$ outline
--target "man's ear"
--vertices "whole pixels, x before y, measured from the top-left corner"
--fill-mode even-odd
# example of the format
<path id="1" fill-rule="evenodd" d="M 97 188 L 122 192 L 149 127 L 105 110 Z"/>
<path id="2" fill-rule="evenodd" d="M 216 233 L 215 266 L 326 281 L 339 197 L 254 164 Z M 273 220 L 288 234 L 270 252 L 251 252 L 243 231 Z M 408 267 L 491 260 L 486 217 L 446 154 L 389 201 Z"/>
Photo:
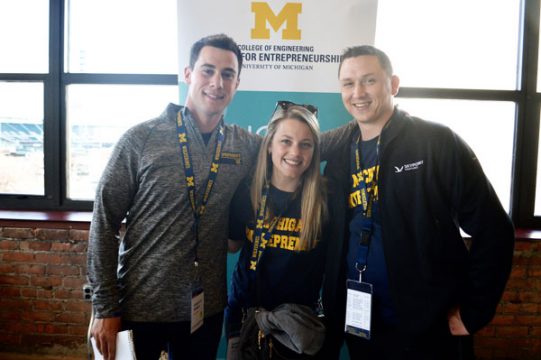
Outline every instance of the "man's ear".
<path id="1" fill-rule="evenodd" d="M 191 84 L 191 78 L 192 70 L 190 66 L 186 66 L 184 69 L 184 80 L 187 85 Z"/>
<path id="2" fill-rule="evenodd" d="M 398 76 L 397 75 L 393 75 L 391 78 L 391 91 L 393 96 L 395 96 L 398 94 L 400 85 L 400 80 Z"/>

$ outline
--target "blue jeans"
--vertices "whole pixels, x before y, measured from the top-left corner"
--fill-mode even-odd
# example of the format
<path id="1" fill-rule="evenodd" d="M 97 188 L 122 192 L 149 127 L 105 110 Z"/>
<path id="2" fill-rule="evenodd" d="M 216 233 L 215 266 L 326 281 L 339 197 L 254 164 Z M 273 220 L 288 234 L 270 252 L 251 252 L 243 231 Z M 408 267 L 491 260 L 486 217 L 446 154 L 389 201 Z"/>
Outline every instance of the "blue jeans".
<path id="1" fill-rule="evenodd" d="M 123 321 L 123 330 L 131 329 L 133 333 L 135 352 L 138 360 L 158 360 L 162 351 L 166 351 L 169 356 L 169 360 L 190 359 L 215 360 L 222 331 L 223 319 L 223 312 L 206 318 L 205 317 L 203 326 L 190 335 L 190 322 L 139 322 Z"/>

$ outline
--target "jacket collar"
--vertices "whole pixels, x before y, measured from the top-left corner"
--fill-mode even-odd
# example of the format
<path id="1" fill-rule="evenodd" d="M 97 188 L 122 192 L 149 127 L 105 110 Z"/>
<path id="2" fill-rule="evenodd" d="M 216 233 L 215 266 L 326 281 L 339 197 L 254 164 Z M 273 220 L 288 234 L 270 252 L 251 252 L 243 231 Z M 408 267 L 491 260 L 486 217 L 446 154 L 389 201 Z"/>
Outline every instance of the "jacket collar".
<path id="1" fill-rule="evenodd" d="M 381 142 L 383 146 L 387 145 L 393 141 L 403 130 L 407 123 L 409 119 L 409 115 L 404 111 L 395 106 L 393 113 L 387 124 L 384 128 L 381 134 Z"/>

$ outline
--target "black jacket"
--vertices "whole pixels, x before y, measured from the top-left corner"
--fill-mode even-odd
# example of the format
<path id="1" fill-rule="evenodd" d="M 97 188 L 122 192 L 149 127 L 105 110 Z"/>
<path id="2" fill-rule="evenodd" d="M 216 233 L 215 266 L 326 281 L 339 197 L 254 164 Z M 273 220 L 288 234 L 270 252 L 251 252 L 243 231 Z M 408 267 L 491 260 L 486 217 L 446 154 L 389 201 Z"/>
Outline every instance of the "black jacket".
<path id="1" fill-rule="evenodd" d="M 488 324 L 493 317 L 511 270 L 514 241 L 514 228 L 474 154 L 467 144 L 447 127 L 412 117 L 396 108 L 389 124 L 381 135 L 379 182 L 378 186 L 383 244 L 388 271 L 391 296 L 405 336 L 417 337 L 445 321 L 449 309 L 459 305 L 462 319 L 468 331 L 472 334 Z M 325 152 L 328 160 L 325 172 L 333 186 L 329 191 L 333 202 L 329 204 L 335 214 L 333 218 L 323 293 L 323 303 L 330 327 L 335 327 L 337 334 L 343 334 L 345 303 L 345 255 L 347 251 L 349 213 L 347 209 L 347 198 L 351 185 L 349 154 L 351 140 L 359 136 L 359 128 L 354 120 L 347 124 L 324 135 Z M 459 228 L 471 236 L 471 248 L 466 247 Z"/>

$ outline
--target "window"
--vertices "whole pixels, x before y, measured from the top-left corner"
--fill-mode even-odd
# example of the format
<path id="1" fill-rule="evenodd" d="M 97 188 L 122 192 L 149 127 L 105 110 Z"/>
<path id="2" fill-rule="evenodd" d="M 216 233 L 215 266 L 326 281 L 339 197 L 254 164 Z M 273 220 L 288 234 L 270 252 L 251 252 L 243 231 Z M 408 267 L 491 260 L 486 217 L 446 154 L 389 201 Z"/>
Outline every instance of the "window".
<path id="1" fill-rule="evenodd" d="M 0 187 L 3 193 L 14 194 L 44 195 L 44 175 L 43 118 L 43 84 L 39 82 L 5 82 L 0 82 L 0 165 L 2 169 L 0 176 Z"/>
<path id="2" fill-rule="evenodd" d="M 10 34 L 10 36 L 0 36 L 0 47 L 2 51 L 0 58 L 0 68 L 2 72 L 12 74 L 25 72 L 30 74 L 25 77 L 15 78 L 10 81 L 0 79 L 0 169 L 0 192 L 7 194 L 45 195 L 44 182 L 44 139 L 43 135 L 44 107 L 44 83 L 37 74 L 46 73 L 48 66 L 48 49 L 49 7 L 46 1 L 32 0 L 7 0 L 0 2 L 0 34 Z M 28 8 L 33 8 L 29 13 Z"/>
<path id="3" fill-rule="evenodd" d="M 465 0 L 443 1 L 419 0 L 378 0 L 378 13 L 375 45 L 386 51 L 393 62 L 395 72 L 401 76 L 401 85 L 407 87 L 498 90 L 517 90 L 517 69 L 519 58 L 520 20 L 521 0 L 496 1 L 488 0 Z"/>
<path id="4" fill-rule="evenodd" d="M 168 102 L 178 102 L 176 31 L 176 0 L 151 1 L 147 0 L 2 0 L 0 4 L 0 32 L 11 36 L 0 38 L 3 54 L 0 61 L 0 208 L 90 210 L 95 186 L 113 144 L 129 126 L 158 115 Z M 504 206 L 511 214 L 516 225 L 541 227 L 541 149 L 539 145 L 541 108 L 541 78 L 538 74 L 539 60 L 540 0 L 477 1 L 463 0 L 378 0 L 377 25 L 375 45 L 388 53 L 401 80 L 401 88 L 397 100 L 399 106 L 415 115 L 448 125 L 467 141 L 476 153 Z"/>
<path id="5" fill-rule="evenodd" d="M 531 161 L 528 165 L 536 167 L 535 176 L 536 180 L 534 185 L 532 185 L 533 180 L 525 184 L 528 188 L 535 187 L 535 200 L 534 217 L 541 217 L 541 139 L 540 119 L 541 99 L 541 77 L 538 70 L 541 68 L 541 56 L 538 56 L 539 47 L 541 47 L 541 39 L 538 32 L 536 35 L 538 36 L 537 43 L 539 45 L 537 49 L 537 68 L 534 70 L 537 72 L 537 76 L 535 97 L 535 103 L 529 107 L 531 112 L 535 112 L 536 116 L 530 123 L 533 131 L 537 130 L 537 139 L 530 139 L 528 150 L 537 155 L 537 160 L 535 156 L 531 156 Z M 537 29 L 541 30 L 541 25 L 538 17 L 537 22 Z M 534 177 L 534 172 L 530 170 L 530 178 Z M 539 14 L 539 8 L 531 10 Z M 537 40 L 532 35 L 532 42 Z M 533 62 L 536 59 L 532 59 Z"/>
<path id="6" fill-rule="evenodd" d="M 176 0 L 162 0 L 158 2 L 139 0 L 65 0 L 5 0 L 0 3 L 0 32 L 11 36 L 0 36 L 0 44 L 3 50 L 0 60 L 0 203 L 2 208 L 43 209 L 90 209 L 96 185 L 114 144 L 125 130 L 139 122 L 155 117 L 164 110 L 168 102 L 178 103 L 176 25 Z"/>
<path id="7" fill-rule="evenodd" d="M 10 34 L 10 36 L 0 36 L 0 47 L 2 50 L 2 56 L 0 56 L 0 68 L 3 73 L 48 73 L 49 6 L 47 1 L 39 0 L 4 0 L 0 2 L 0 34 Z"/>
<path id="8" fill-rule="evenodd" d="M 93 200 L 97 183 L 109 158 L 112 148 L 121 135 L 132 125 L 155 117 L 162 112 L 168 99 L 172 102 L 178 102 L 176 87 L 164 85 L 130 85 L 108 84 L 74 84 L 68 86 L 66 95 L 67 103 L 66 115 L 67 151 L 67 198 L 74 200 Z"/>
<path id="9" fill-rule="evenodd" d="M 511 102 L 497 101 L 458 100 L 442 99 L 424 99 L 400 98 L 396 101 L 399 106 L 412 114 L 427 120 L 443 123 L 451 128 L 464 139 L 473 150 L 478 158 L 485 173 L 491 182 L 505 210 L 510 211 L 510 193 L 512 176 L 514 129 L 514 120 L 516 111 L 515 104 Z M 487 134 L 491 136 L 479 136 L 479 134 Z"/>
<path id="10" fill-rule="evenodd" d="M 534 199 L 536 169 L 541 165 L 532 154 L 538 155 L 539 119 L 539 94 L 534 92 L 537 73 L 539 39 L 535 28 L 539 29 L 539 0 L 513 0 L 498 2 L 487 0 L 470 1 L 466 0 L 443 1 L 417 0 L 406 1 L 394 0 L 378 0 L 378 14 L 375 45 L 387 52 L 401 81 L 401 88 L 397 100 L 400 107 L 416 116 L 446 124 L 461 136 L 472 147 L 505 208 L 511 213 L 516 225 L 541 227 L 541 180 L 537 179 L 537 194 Z M 536 204 L 535 213 L 533 208 L 534 200 Z"/>

